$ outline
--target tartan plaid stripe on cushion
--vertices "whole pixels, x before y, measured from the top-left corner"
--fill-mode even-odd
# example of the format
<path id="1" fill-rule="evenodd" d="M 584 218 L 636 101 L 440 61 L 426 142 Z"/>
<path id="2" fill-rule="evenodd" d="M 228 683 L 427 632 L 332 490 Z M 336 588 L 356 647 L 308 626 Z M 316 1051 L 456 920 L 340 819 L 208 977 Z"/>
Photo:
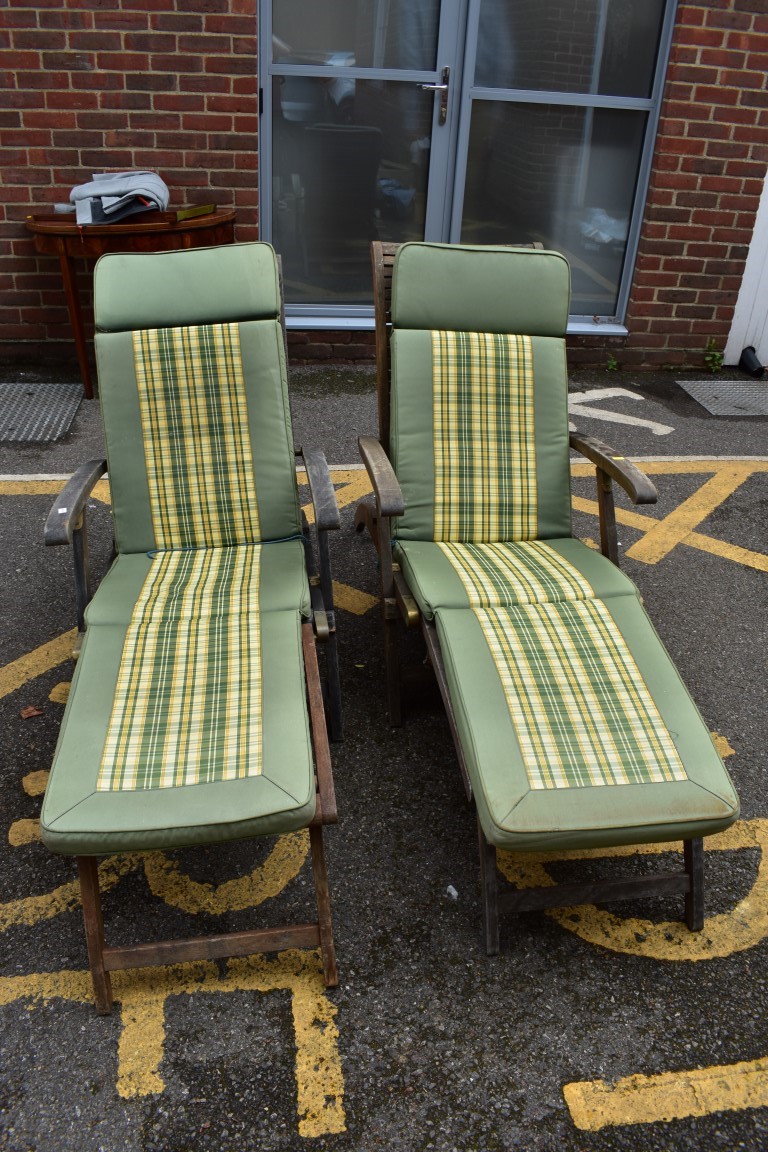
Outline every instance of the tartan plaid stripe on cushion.
<path id="1" fill-rule="evenodd" d="M 631 655 L 604 603 L 595 599 L 544 604 L 474 610 L 499 674 L 532 790 L 552 789 L 686 780 L 687 775 L 670 736 Z"/>
<path id="2" fill-rule="evenodd" d="M 524 603 L 543 603 L 562 600 L 586 599 L 595 596 L 592 587 L 576 568 L 543 541 L 529 541 L 518 543 L 499 543 L 463 544 L 440 542 L 439 547 L 460 578 L 472 607 L 503 606 Z"/>
<path id="3" fill-rule="evenodd" d="M 531 338 L 524 336 L 466 332 L 432 331 L 435 476 L 434 540 L 485 541 L 534 539 L 537 533 L 537 499 L 534 418 L 534 399 Z"/>
<path id="4" fill-rule="evenodd" d="M 196 327 L 133 332 L 134 357 L 143 432 L 151 512 L 157 549 L 215 547 L 257 542 L 260 538 L 259 521 L 238 328 L 237 323 Z"/>
<path id="5" fill-rule="evenodd" d="M 260 546 L 161 553 L 155 558 L 135 607 L 124 644 L 114 702 L 97 783 L 98 792 L 172 787 L 253 777 L 261 772 L 262 680 L 259 611 Z"/>

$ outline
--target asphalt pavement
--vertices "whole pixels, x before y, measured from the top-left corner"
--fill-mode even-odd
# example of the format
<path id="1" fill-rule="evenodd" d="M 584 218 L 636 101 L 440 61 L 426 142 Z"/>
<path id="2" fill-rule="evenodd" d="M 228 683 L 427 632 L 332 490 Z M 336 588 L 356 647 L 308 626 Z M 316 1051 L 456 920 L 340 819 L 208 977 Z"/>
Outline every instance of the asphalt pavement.
<path id="1" fill-rule="evenodd" d="M 72 671 L 65 634 L 75 625 L 70 556 L 42 545 L 42 527 L 61 477 L 104 450 L 97 401 L 83 401 L 68 435 L 53 444 L 0 444 L 0 616 L 0 798 L 0 1147 L 11 1152 L 282 1152 L 292 1150 L 434 1152 L 584 1152 L 764 1149 L 768 1146 L 768 683 L 766 676 L 768 577 L 768 418 L 712 417 L 667 374 L 580 373 L 573 376 L 574 424 L 646 464 L 660 492 L 658 505 L 638 510 L 618 499 L 622 560 L 726 759 L 743 804 L 741 818 L 728 835 L 708 841 L 706 925 L 696 937 L 680 926 L 680 898 L 523 915 L 503 924 L 501 955 L 487 958 L 482 945 L 475 821 L 464 794 L 444 714 L 434 691 L 409 698 L 402 729 L 387 725 L 373 548 L 352 526 L 353 507 L 367 485 L 358 468 L 357 435 L 377 431 L 372 371 L 367 368 L 294 368 L 290 375 L 295 441 L 326 449 L 344 518 L 333 548 L 346 739 L 332 748 L 340 821 L 326 838 L 341 986 L 326 993 L 312 953 L 119 975 L 114 1015 L 100 1019 L 92 1008 L 72 861 L 51 856 L 38 840 L 36 821 Z M 293 863 L 276 865 L 270 844 L 236 844 L 222 849 L 126 858 L 109 872 L 105 910 L 112 939 L 205 932 L 311 906 L 311 884 L 303 847 Z M 547 862 L 536 865 L 552 878 L 657 866 L 658 855 Z M 106 570 L 111 544 L 108 497 L 102 489 L 91 502 L 91 552 L 96 573 Z M 594 482 L 575 469 L 575 534 L 595 539 Z M 254 910 L 246 878 L 283 868 L 278 896 Z M 47 380 L 50 371 L 10 368 L 0 379 Z M 418 637 L 408 638 L 406 654 L 421 661 Z"/>

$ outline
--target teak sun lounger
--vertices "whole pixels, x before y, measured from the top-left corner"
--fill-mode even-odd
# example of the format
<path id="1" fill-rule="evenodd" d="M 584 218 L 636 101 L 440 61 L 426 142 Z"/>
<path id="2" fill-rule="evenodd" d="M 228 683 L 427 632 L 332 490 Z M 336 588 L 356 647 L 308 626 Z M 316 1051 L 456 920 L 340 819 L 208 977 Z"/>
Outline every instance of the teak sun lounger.
<path id="1" fill-rule="evenodd" d="M 256 243 L 158 254 L 112 254 L 100 259 L 95 274 L 96 347 L 117 555 L 90 603 L 85 522 L 88 493 L 107 465 L 97 460 L 81 468 L 54 505 L 46 527 L 46 543 L 74 543 L 80 628 L 87 625 L 42 810 L 42 839 L 52 851 L 77 856 L 96 1009 L 105 1014 L 112 1005 L 111 970 L 320 945 L 326 985 L 338 983 L 322 829 L 337 819 L 316 638 L 327 641 L 328 709 L 336 737 L 341 721 L 326 532 L 340 526 L 335 497 L 322 452 L 304 452 L 319 540 L 320 571 L 299 502 L 288 399 L 278 264 L 267 244 Z M 242 838 L 272 836 L 308 828 L 318 916 L 308 923 L 117 947 L 104 944 L 97 858 L 111 854 L 211 845 Z"/>
<path id="2" fill-rule="evenodd" d="M 676 892 L 685 895 L 685 920 L 692 931 L 703 927 L 703 837 L 725 829 L 738 815 L 738 799 L 706 727 L 645 612 L 635 586 L 619 569 L 611 482 L 617 481 L 636 503 L 654 503 L 656 490 L 635 466 L 590 437 L 569 432 L 565 340 L 570 290 L 569 266 L 561 254 L 541 250 L 410 243 L 399 247 L 373 245 L 380 438 L 362 437 L 359 446 L 372 482 L 375 500 L 358 506 L 356 523 L 371 530 L 378 554 L 390 717 L 401 723 L 399 627 L 420 627 L 444 703 L 465 783 L 478 817 L 486 947 L 490 954 L 499 950 L 498 908 L 514 911 Z M 498 893 L 495 850 L 551 852 L 683 840 L 683 867 L 680 872 Z M 595 463 L 601 517 L 600 554 L 571 535 L 570 449 Z"/>

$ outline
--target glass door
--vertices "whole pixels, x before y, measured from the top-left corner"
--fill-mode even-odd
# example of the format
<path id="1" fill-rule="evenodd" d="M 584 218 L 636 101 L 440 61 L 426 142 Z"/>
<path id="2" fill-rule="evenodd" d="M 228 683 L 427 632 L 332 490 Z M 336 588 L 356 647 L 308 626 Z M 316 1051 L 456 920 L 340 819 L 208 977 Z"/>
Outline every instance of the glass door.
<path id="1" fill-rule="evenodd" d="M 622 314 L 629 277 L 622 274 L 639 228 L 674 7 L 662 0 L 583 0 L 568 4 L 558 0 L 470 0 L 463 89 L 461 95 L 461 125 L 450 239 L 482 243 L 539 242 L 568 256 L 572 273 L 572 314 L 588 318 L 612 319 Z"/>
<path id="2" fill-rule="evenodd" d="M 621 320 L 628 294 L 674 18 L 675 0 L 396 0 L 262 0 L 260 26 L 262 97 L 261 226 L 282 255 L 287 302 L 293 315 L 361 322 L 371 314 L 370 242 L 418 239 L 508 244 L 537 242 L 565 253 L 572 267 L 574 319 Z"/>
<path id="3" fill-rule="evenodd" d="M 362 305 L 369 314 L 371 298 L 370 242 L 376 237 L 386 241 L 446 237 L 449 222 L 457 123 L 452 96 L 464 46 L 465 0 L 288 0 L 263 5 L 260 26 L 263 117 L 272 129 L 268 148 L 262 148 L 262 234 L 270 237 L 282 257 L 286 299 L 294 314 L 308 308 L 314 313 L 343 307 L 347 317 Z"/>

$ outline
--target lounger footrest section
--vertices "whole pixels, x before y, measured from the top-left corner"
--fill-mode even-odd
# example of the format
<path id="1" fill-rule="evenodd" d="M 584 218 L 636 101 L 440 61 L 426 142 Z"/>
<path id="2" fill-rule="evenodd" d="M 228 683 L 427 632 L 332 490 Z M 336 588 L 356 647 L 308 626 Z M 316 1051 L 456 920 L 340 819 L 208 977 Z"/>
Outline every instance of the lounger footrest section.
<path id="1" fill-rule="evenodd" d="M 107 855 L 118 852 L 176 848 L 286 832 L 308 826 L 315 814 L 316 794 L 312 746 L 309 731 L 299 611 L 260 613 L 258 621 L 260 680 L 257 709 L 252 697 L 242 707 L 255 710 L 237 733 L 236 777 L 186 783 L 173 780 L 173 739 L 186 746 L 188 764 L 194 766 L 194 747 L 210 742 L 214 714 L 228 705 L 226 678 L 207 696 L 203 684 L 192 683 L 192 691 L 170 700 L 169 708 L 182 708 L 184 725 L 175 736 L 171 717 L 159 716 L 155 732 L 142 732 L 142 786 L 104 786 L 105 753 L 128 626 L 100 624 L 89 628 L 77 668 L 43 805 L 41 823 L 44 843 L 53 851 L 81 856 Z M 171 770 L 171 786 L 164 786 L 154 770 L 151 741 L 157 738 L 157 764 L 163 772 Z M 200 667 L 184 668 L 184 679 L 203 678 Z M 254 622 L 246 616 L 240 619 L 242 634 L 248 636 Z M 191 702 L 201 701 L 196 721 L 190 714 Z M 230 739 L 226 724 L 221 733 Z M 260 766 L 253 773 L 251 760 Z"/>
<path id="2" fill-rule="evenodd" d="M 524 605 L 509 608 L 439 610 L 436 620 L 459 742 L 472 785 L 482 830 L 490 845 L 511 850 L 551 851 L 698 838 L 727 828 L 738 815 L 738 800 L 707 729 L 636 596 L 618 596 L 611 599 Z"/>

